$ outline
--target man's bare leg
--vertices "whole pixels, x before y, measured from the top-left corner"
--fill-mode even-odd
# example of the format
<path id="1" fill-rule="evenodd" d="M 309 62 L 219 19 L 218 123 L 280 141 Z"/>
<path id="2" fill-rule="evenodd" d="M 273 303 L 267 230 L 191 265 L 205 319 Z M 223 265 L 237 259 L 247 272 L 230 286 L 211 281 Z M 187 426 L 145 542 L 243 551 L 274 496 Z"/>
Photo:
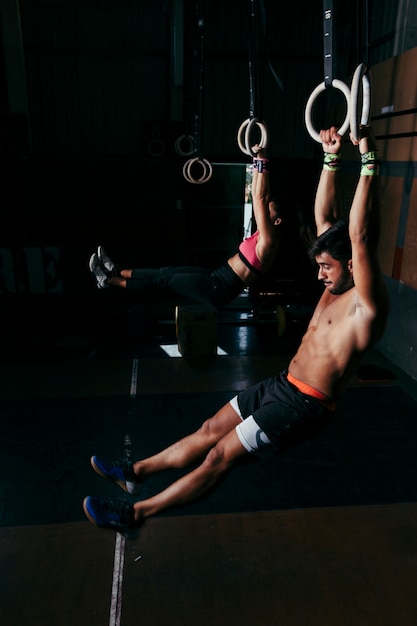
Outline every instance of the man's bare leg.
<path id="1" fill-rule="evenodd" d="M 214 446 L 210 450 L 201 465 L 170 485 L 161 492 L 145 500 L 137 502 L 133 505 L 135 522 L 138 526 L 147 518 L 171 507 L 185 504 L 197 498 L 213 486 L 223 474 L 233 466 L 243 456 L 249 454 L 240 442 L 234 428 Z"/>
<path id="2" fill-rule="evenodd" d="M 205 421 L 198 430 L 175 443 L 158 453 L 152 456 L 134 463 L 133 468 L 135 475 L 141 480 L 154 473 L 173 468 L 183 468 L 198 461 L 217 443 L 240 423 L 241 419 L 231 405 L 227 403 L 211 418 Z"/>
<path id="3" fill-rule="evenodd" d="M 241 419 L 230 403 L 226 403 L 212 418 L 205 421 L 199 429 L 190 435 L 169 446 L 156 454 L 144 459 L 139 460 L 133 463 L 126 461 L 109 461 L 99 456 L 91 456 L 91 464 L 94 470 L 101 476 L 118 484 L 121 488 L 129 493 L 138 493 L 143 480 L 151 474 L 172 468 L 184 468 L 201 460 L 213 446 L 240 423 Z"/>
<path id="4" fill-rule="evenodd" d="M 214 485 L 221 475 L 229 469 L 243 456 L 249 454 L 240 442 L 235 427 L 242 421 L 231 405 L 227 404 L 208 420 L 195 432 L 157 454 L 134 464 L 137 478 L 143 479 L 153 473 L 170 468 L 182 468 L 205 457 L 200 465 L 156 495 L 133 505 L 124 500 L 108 501 L 89 496 L 84 499 L 83 506 L 86 515 L 92 523 L 103 528 L 110 528 L 119 532 L 127 533 L 131 529 L 139 526 L 148 517 L 170 507 L 186 503 L 201 495 Z M 118 463 L 115 474 L 111 464 L 103 470 L 103 464 L 96 465 L 97 457 L 92 457 L 92 464 L 98 473 L 114 481 L 131 493 L 135 491 L 126 488 L 129 481 L 134 480 L 132 476 L 126 477 L 125 468 Z M 131 471 L 131 464 L 126 470 Z"/>

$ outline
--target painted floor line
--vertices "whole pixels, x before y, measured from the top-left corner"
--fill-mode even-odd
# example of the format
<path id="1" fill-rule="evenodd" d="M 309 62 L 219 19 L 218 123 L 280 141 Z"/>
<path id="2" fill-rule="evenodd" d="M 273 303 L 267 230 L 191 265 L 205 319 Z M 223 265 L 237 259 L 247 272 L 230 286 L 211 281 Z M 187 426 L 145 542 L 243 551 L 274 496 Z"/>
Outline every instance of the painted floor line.
<path id="1" fill-rule="evenodd" d="M 116 539 L 113 574 L 112 591 L 109 626 L 119 626 L 121 622 L 122 589 L 125 547 L 125 537 L 119 533 L 116 534 Z"/>
<path id="2" fill-rule="evenodd" d="M 122 602 L 123 570 L 124 566 L 125 544 L 126 540 L 124 536 L 116 532 L 116 538 L 114 559 L 112 589 L 109 626 L 120 626 L 121 622 Z M 130 389 L 130 398 L 135 398 L 137 391 L 138 367 L 138 358 L 135 356 L 133 360 Z M 127 459 L 130 459 L 131 440 L 129 434 L 125 434 L 125 455 Z"/>

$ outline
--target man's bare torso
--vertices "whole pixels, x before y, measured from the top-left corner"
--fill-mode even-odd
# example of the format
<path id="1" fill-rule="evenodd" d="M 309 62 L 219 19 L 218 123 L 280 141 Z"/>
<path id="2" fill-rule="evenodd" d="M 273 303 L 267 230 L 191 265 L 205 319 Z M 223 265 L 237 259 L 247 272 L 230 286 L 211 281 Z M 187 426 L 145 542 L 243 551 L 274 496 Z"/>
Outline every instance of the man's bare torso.
<path id="1" fill-rule="evenodd" d="M 376 315 L 361 305 L 355 286 L 341 295 L 333 295 L 326 290 L 318 303 L 299 348 L 289 365 L 289 371 L 296 378 L 322 392 L 332 399 L 339 399 L 364 353 L 378 341 L 384 330 L 388 313 L 388 299 L 384 285 L 382 285 Z"/>

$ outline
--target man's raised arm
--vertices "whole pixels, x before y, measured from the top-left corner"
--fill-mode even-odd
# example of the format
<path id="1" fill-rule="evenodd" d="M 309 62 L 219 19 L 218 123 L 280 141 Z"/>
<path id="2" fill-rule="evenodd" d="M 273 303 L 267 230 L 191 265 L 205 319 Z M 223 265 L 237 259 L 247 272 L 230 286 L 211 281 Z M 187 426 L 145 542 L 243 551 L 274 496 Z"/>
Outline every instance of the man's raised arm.
<path id="1" fill-rule="evenodd" d="M 323 168 L 320 177 L 316 193 L 314 208 L 314 212 L 317 234 L 319 236 L 333 225 L 340 217 L 340 208 L 341 204 L 339 184 L 341 152 L 341 137 L 337 132 L 336 127 L 320 131 L 320 137 L 322 141 L 323 151 Z"/>
<path id="2" fill-rule="evenodd" d="M 382 280 L 377 253 L 380 217 L 379 212 L 379 157 L 373 133 L 371 126 L 361 130 L 362 136 L 359 142 L 352 140 L 353 145 L 359 145 L 359 150 L 361 157 L 361 171 L 352 204 L 349 217 L 349 234 L 352 245 L 352 258 L 354 282 L 362 301 L 371 309 L 375 310 L 378 305 L 378 299 Z"/>

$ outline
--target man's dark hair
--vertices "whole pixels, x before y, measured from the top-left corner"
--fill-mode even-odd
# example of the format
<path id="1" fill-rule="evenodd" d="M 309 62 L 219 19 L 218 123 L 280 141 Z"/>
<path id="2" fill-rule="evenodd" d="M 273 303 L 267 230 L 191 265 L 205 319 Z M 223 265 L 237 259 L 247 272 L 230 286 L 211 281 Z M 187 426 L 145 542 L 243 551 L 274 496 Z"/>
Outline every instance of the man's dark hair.
<path id="1" fill-rule="evenodd" d="M 312 244 L 309 250 L 309 256 L 312 261 L 315 261 L 317 256 L 325 252 L 329 253 L 334 259 L 346 264 L 352 257 L 352 248 L 349 234 L 348 225 L 345 220 L 340 220 L 317 238 Z"/>

